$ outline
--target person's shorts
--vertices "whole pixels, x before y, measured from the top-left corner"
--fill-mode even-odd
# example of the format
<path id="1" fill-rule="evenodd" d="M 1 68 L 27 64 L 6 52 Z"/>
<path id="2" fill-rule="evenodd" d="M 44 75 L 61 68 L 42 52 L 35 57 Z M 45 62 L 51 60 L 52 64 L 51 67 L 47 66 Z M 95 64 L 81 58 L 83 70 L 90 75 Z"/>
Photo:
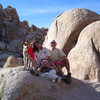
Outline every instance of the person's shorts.
<path id="1" fill-rule="evenodd" d="M 62 67 L 66 66 L 65 65 L 65 61 L 64 60 L 60 62 L 59 60 L 56 60 L 52 62 L 56 65 L 60 65 Z"/>

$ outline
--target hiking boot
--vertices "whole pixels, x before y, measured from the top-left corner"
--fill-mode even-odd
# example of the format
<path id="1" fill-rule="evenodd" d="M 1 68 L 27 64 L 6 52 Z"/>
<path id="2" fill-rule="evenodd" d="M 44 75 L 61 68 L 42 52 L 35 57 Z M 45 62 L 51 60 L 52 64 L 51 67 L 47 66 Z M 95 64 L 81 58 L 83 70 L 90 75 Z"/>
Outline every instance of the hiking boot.
<path id="1" fill-rule="evenodd" d="M 71 78 L 71 73 L 68 73 L 67 76 L 67 78 Z"/>
<path id="2" fill-rule="evenodd" d="M 71 82 L 71 73 L 68 73 L 67 76 L 67 84 L 70 84 Z"/>
<path id="3" fill-rule="evenodd" d="M 34 73 L 36 72 L 32 69 L 30 70 L 29 70 L 32 75 L 36 74 Z"/>
<path id="4" fill-rule="evenodd" d="M 40 76 L 38 72 L 37 72 L 33 69 L 31 69 L 29 70 L 31 74 L 36 76 Z"/>

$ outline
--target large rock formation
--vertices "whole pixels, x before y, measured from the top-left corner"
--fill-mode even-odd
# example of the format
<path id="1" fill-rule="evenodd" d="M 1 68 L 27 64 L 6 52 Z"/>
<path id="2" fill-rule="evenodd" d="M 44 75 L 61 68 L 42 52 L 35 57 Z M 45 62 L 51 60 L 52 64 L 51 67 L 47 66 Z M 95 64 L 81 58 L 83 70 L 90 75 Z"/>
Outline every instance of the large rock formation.
<path id="1" fill-rule="evenodd" d="M 17 13 L 16 9 L 10 6 L 8 6 L 8 7 L 4 9 L 0 3 L 0 54 L 4 55 L 3 54 L 3 53 L 8 54 L 9 51 L 11 56 L 12 55 L 13 55 L 18 57 L 22 55 L 22 48 L 21 41 L 29 40 L 29 42 L 31 42 L 37 39 L 41 39 L 44 40 L 44 37 L 47 33 L 47 29 L 43 28 L 41 28 L 41 29 L 37 27 L 34 25 L 30 26 L 32 27 L 29 26 L 27 21 L 23 21 L 21 22 Z M 4 63 L 4 61 L 3 63 L 0 59 L 0 67 L 2 67 Z"/>
<path id="2" fill-rule="evenodd" d="M 5 51 L 4 52 L 0 52 L 0 66 L 4 65 L 8 57 L 12 55 L 19 56 L 14 53 Z"/>
<path id="3" fill-rule="evenodd" d="M 16 68 L 6 68 L 0 69 L 0 100 L 81 100 L 99 100 L 100 98 L 100 85 L 99 83 L 95 84 L 91 83 L 89 84 L 85 82 L 75 79 L 74 78 L 72 84 L 68 85 L 62 82 L 58 84 L 57 83 L 53 83 L 49 80 L 43 78 L 39 76 L 38 77 L 36 76 L 31 75 L 29 72 L 24 70 L 23 67 L 18 67 Z"/>
<path id="4" fill-rule="evenodd" d="M 96 80 L 100 81 L 100 21 L 97 21 L 89 25 L 81 32 L 79 37 L 78 40 L 77 44 L 76 44 L 75 48 L 73 48 L 70 52 L 68 56 L 71 67 L 72 72 L 73 76 L 78 78 L 83 79 Z"/>
<path id="5" fill-rule="evenodd" d="M 52 24 L 50 29 L 47 35 L 46 39 L 44 43 L 44 46 L 48 47 L 50 46 L 49 44 L 51 40 L 56 40 L 58 44 L 58 48 L 62 49 L 67 55 L 68 53 L 75 45 L 77 41 L 79 35 L 82 30 L 89 24 L 95 21 L 100 20 L 100 15 L 96 14 L 96 13 L 86 9 L 81 8 L 77 8 L 72 10 L 67 11 L 60 15 L 56 17 Z"/>
<path id="6" fill-rule="evenodd" d="M 12 67 L 22 66 L 22 62 L 23 64 L 22 58 L 17 58 L 14 56 L 9 56 L 4 66 L 3 67 L 3 68 L 7 68 Z"/>

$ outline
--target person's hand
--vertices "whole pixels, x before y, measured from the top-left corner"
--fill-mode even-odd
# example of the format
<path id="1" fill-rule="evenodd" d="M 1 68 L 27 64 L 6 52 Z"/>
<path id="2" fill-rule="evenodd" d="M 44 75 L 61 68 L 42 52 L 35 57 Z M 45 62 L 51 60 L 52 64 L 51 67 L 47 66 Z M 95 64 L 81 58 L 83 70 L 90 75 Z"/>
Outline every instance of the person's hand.
<path id="1" fill-rule="evenodd" d="M 40 67 L 36 67 L 35 70 L 35 71 L 39 72 L 41 68 Z"/>
<path id="2" fill-rule="evenodd" d="M 38 73 L 40 70 L 40 68 L 38 68 L 37 71 Z"/>

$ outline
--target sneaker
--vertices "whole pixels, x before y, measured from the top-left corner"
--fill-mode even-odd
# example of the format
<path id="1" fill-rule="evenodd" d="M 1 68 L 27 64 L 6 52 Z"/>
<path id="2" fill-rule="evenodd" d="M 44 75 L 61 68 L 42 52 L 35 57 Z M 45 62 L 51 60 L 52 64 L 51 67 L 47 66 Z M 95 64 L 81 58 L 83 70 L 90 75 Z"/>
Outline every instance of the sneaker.
<path id="1" fill-rule="evenodd" d="M 36 74 L 34 73 L 36 72 L 32 69 L 30 70 L 29 70 L 32 75 Z"/>
<path id="2" fill-rule="evenodd" d="M 55 80 L 54 79 L 50 81 L 52 81 L 54 84 Z"/>

